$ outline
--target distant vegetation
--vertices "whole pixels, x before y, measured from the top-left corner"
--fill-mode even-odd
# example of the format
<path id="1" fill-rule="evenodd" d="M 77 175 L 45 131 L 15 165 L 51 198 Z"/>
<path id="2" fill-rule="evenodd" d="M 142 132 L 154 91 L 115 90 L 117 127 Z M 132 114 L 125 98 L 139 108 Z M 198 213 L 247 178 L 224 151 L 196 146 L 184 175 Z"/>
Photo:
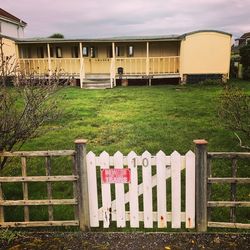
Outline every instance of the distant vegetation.
<path id="1" fill-rule="evenodd" d="M 250 79 L 250 43 L 247 44 L 247 45 L 241 48 L 240 49 L 240 54 L 241 58 L 240 60 L 243 66 L 243 78 L 246 79 Z"/>
<path id="2" fill-rule="evenodd" d="M 50 36 L 48 37 L 51 38 L 64 38 L 64 35 L 60 33 L 55 33 Z"/>

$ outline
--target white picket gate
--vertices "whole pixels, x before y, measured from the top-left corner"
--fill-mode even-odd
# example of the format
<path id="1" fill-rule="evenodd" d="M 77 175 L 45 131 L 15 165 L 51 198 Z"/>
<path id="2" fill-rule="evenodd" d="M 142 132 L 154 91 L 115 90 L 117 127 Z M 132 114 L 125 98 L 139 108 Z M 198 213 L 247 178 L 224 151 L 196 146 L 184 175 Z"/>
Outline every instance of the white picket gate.
<path id="1" fill-rule="evenodd" d="M 185 222 L 186 228 L 195 228 L 195 155 L 191 150 L 182 157 L 178 152 L 174 151 L 170 156 L 166 156 L 164 152 L 160 151 L 153 157 L 147 150 L 140 157 L 134 152 L 130 152 L 127 156 L 123 156 L 121 152 L 116 152 L 112 157 L 106 152 L 102 152 L 98 157 L 92 152 L 87 153 L 87 168 L 89 197 L 90 227 L 99 227 L 99 222 L 103 220 L 103 228 L 109 228 L 111 221 L 116 221 L 117 227 L 126 227 L 126 221 L 129 221 L 130 228 L 138 228 L 140 220 L 144 222 L 144 228 L 153 228 L 153 222 L 157 222 L 158 228 L 162 228 L 167 227 L 167 222 L 171 222 L 171 228 L 181 228 L 181 222 Z M 124 183 L 117 183 L 113 184 L 101 183 L 97 178 L 97 171 L 111 168 L 130 168 L 131 180 L 129 184 L 129 191 L 124 193 Z M 185 211 L 181 211 L 181 171 L 185 169 Z M 170 195 L 167 189 L 167 179 L 171 178 L 171 211 L 167 211 L 167 196 Z M 156 190 L 157 210 L 153 211 L 153 189 L 156 185 Z M 115 185 L 115 197 L 112 201 L 111 185 Z M 138 183 L 139 178 L 138 171 L 141 167 L 142 178 L 142 182 Z M 143 206 L 139 206 L 139 196 L 143 194 Z M 152 168 L 156 167 L 156 174 L 152 175 Z M 129 212 L 125 209 L 128 202 Z M 101 186 L 101 193 L 98 185 L 99 183 Z M 143 207 L 143 211 L 140 211 L 139 207 Z"/>

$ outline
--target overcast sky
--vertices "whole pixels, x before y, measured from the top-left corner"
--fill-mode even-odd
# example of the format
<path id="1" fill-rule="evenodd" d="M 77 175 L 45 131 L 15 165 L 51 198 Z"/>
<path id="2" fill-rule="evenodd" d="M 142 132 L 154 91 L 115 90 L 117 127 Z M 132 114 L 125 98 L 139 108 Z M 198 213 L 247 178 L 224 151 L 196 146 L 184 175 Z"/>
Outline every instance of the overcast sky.
<path id="1" fill-rule="evenodd" d="M 245 32 L 250 32 L 250 0 L 1 0 L 0 7 L 22 19 L 28 23 L 25 33 L 26 37 L 37 37 L 48 36 L 54 33 L 61 33 L 68 37 L 88 38 L 89 37 L 102 37 L 132 35 L 159 35 L 180 34 L 191 31 L 202 29 L 215 29 L 225 31 L 231 33 L 236 37 Z"/>

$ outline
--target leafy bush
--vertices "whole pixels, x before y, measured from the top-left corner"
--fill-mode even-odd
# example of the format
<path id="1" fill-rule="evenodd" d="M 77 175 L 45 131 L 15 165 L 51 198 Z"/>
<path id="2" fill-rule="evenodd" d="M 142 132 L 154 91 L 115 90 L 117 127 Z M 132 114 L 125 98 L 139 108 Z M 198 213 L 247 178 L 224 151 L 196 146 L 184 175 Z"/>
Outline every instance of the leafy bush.
<path id="1" fill-rule="evenodd" d="M 198 84 L 201 86 L 219 86 L 225 84 L 221 81 L 223 80 L 217 79 L 205 79 L 207 80 L 200 81 Z"/>
<path id="2" fill-rule="evenodd" d="M 250 66 L 248 66 L 248 67 L 243 69 L 243 79 L 250 79 Z"/>
<path id="3" fill-rule="evenodd" d="M 241 89 L 233 87 L 226 87 L 223 91 L 219 98 L 219 115 L 225 127 L 232 130 L 240 141 L 240 147 L 250 150 L 250 97 Z"/>
<path id="4" fill-rule="evenodd" d="M 243 78 L 246 79 L 250 79 L 250 44 L 247 44 L 247 45 L 241 48 L 240 49 L 240 55 L 241 57 L 240 61 L 243 66 Z"/>
<path id="5" fill-rule="evenodd" d="M 5 229 L 1 229 L 0 232 L 0 242 L 7 242 L 5 243 L 9 244 L 13 241 L 21 236 L 21 233 L 19 232 L 14 231 L 7 228 Z"/>

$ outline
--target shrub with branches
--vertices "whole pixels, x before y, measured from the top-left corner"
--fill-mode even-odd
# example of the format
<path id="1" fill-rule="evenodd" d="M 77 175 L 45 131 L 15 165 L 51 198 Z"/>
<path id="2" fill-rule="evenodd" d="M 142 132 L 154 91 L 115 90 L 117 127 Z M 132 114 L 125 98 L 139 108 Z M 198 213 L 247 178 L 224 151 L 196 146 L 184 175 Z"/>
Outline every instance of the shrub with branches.
<path id="1" fill-rule="evenodd" d="M 20 72 L 14 56 L 4 56 L 4 44 L 1 38 L 0 45 L 0 152 L 13 150 L 19 148 L 29 139 L 35 136 L 37 136 L 39 128 L 46 122 L 54 120 L 58 117 L 59 111 L 54 94 L 58 90 L 59 82 L 59 78 L 58 74 L 52 74 L 49 78 L 46 76 L 25 75 Z M 0 158 L 0 169 L 3 169 L 7 162 L 7 158 Z M 14 87 L 7 86 L 7 78 Z"/>
<path id="2" fill-rule="evenodd" d="M 220 96 L 219 103 L 219 115 L 223 123 L 228 129 L 232 130 L 239 141 L 239 144 L 242 148 L 250 150 L 250 96 L 246 94 L 243 90 L 235 87 L 226 87 Z"/>

